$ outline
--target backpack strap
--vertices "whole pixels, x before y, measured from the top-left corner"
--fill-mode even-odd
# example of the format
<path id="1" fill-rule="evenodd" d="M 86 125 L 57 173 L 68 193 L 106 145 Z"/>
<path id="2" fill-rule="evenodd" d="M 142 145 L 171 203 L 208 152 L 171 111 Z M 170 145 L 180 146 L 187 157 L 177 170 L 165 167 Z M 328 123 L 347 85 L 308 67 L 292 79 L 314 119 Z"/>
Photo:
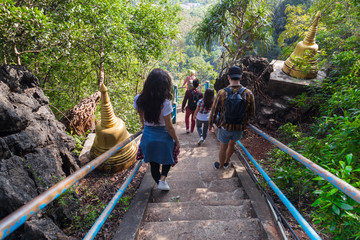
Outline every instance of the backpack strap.
<path id="1" fill-rule="evenodd" d="M 233 92 L 230 88 L 227 87 L 223 89 L 227 92 L 227 97 L 231 96 L 233 93 Z"/>
<path id="2" fill-rule="evenodd" d="M 240 95 L 247 89 L 244 87 L 243 87 L 238 91 Z"/>
<path id="3" fill-rule="evenodd" d="M 228 87 L 227 87 L 223 89 L 227 92 L 228 96 L 228 97 L 232 95 L 233 95 L 233 91 Z M 246 87 L 243 87 L 239 89 L 238 92 L 240 95 L 246 90 Z"/>

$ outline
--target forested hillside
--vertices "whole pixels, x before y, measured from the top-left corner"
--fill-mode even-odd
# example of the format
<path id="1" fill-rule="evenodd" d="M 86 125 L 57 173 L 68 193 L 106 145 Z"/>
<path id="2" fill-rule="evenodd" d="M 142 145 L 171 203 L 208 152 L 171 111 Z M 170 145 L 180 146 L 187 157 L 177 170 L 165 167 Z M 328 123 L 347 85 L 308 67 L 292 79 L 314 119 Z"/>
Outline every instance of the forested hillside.
<path id="1" fill-rule="evenodd" d="M 360 185 L 360 34 L 360 0 L 330 0 L 253 0 L 183 0 L 135 0 L 131 1 L 73 0 L 60 1 L 54 0 L 2 0 L 0 4 L 0 64 L 24 65 L 37 76 L 55 114 L 59 119 L 82 99 L 96 93 L 102 81 L 106 84 L 116 113 L 123 119 L 130 132 L 134 132 L 141 127 L 132 105 L 133 97 L 139 92 L 148 73 L 155 67 L 167 69 L 171 74 L 175 84 L 181 86 L 190 69 L 196 69 L 196 75 L 202 82 L 209 81 L 213 84 L 216 78 L 225 72 L 228 66 L 241 63 L 241 59 L 247 56 L 260 56 L 284 61 L 293 51 L 297 42 L 303 40 L 318 10 L 321 14 L 316 40 L 320 50 L 316 56 L 319 68 L 328 75 L 319 88 L 311 88 L 293 101 L 297 109 L 310 108 L 314 114 L 306 125 L 297 122 L 287 123 L 279 129 L 278 135 L 291 147 L 327 170 L 359 189 Z M 277 183 L 304 212 L 324 235 L 334 239 L 360 239 L 360 205 L 328 183 L 311 173 L 284 153 L 275 150 L 268 160 L 272 166 Z"/>

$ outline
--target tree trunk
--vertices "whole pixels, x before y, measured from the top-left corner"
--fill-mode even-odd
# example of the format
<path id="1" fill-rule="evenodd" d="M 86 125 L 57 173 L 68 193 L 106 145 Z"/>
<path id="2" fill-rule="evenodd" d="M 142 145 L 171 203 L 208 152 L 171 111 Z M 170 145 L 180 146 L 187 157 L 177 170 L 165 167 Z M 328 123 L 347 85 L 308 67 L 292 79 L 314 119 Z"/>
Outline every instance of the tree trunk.
<path id="1" fill-rule="evenodd" d="M 100 53 L 100 58 L 99 73 L 98 84 L 100 87 L 103 82 L 104 84 L 104 51 L 103 38 L 101 38 Z"/>
<path id="2" fill-rule="evenodd" d="M 13 47 L 14 53 L 16 57 L 17 64 L 20 65 L 21 65 L 21 62 L 20 55 L 17 49 L 15 42 L 13 42 Z"/>

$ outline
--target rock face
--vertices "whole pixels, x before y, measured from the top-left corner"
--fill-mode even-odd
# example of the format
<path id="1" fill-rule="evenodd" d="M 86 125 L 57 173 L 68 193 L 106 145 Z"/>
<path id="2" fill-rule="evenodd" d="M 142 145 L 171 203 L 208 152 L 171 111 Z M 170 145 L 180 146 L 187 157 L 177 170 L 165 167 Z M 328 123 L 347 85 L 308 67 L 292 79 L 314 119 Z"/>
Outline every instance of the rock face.
<path id="1" fill-rule="evenodd" d="M 49 106 L 49 101 L 40 88 L 38 79 L 24 67 L 18 66 L 5 66 L 0 67 L 0 220 L 53 185 L 61 179 L 69 175 L 78 169 L 76 157 L 71 151 L 75 146 L 75 141 L 65 133 L 63 124 L 57 121 Z M 26 223 L 6 239 L 65 239 L 67 238 L 48 216 L 39 214 L 29 219 Z"/>

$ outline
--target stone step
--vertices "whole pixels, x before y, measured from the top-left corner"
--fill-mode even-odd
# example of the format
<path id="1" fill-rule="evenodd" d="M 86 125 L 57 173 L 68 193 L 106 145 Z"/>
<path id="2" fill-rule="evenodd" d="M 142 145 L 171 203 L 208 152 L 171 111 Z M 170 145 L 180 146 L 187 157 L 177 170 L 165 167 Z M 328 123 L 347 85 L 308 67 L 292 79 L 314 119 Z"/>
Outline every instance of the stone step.
<path id="1" fill-rule="evenodd" d="M 180 149 L 180 152 L 179 157 L 180 161 L 179 162 L 191 163 L 195 163 L 199 161 L 203 161 L 207 162 L 218 161 L 218 151 L 206 151 L 205 147 L 201 149 L 204 149 L 203 152 L 199 150 L 200 148 L 196 149 L 196 155 L 193 150 L 195 149 L 183 150 L 185 149 Z"/>
<path id="2" fill-rule="evenodd" d="M 175 202 L 167 203 L 149 203 L 145 217 L 145 221 L 158 222 L 178 221 L 185 220 L 210 220 L 214 219 L 219 220 L 232 220 L 252 218 L 256 217 L 256 216 L 252 208 L 251 201 L 249 200 L 244 200 L 242 205 L 235 206 L 231 205 L 213 206 L 207 206 L 202 203 L 198 202 L 189 202 L 179 203 Z"/>
<path id="3" fill-rule="evenodd" d="M 179 180 L 186 179 L 186 180 L 201 181 L 208 182 L 219 179 L 227 179 L 231 178 L 235 176 L 234 174 L 235 172 L 233 168 L 229 168 L 224 171 L 217 171 L 213 172 L 205 171 L 199 171 L 193 170 L 185 171 L 182 169 L 176 169 L 178 170 L 172 169 L 169 173 L 167 179 L 167 181 Z"/>
<path id="4" fill-rule="evenodd" d="M 224 205 L 222 204 L 231 205 L 241 205 L 244 199 L 249 199 L 243 188 L 238 188 L 231 192 L 217 192 L 211 191 L 206 188 L 198 188 L 196 189 L 180 189 L 167 191 L 163 191 L 154 189 L 151 197 L 150 198 L 150 202 L 159 202 L 157 203 L 166 202 L 201 202 L 207 205 Z"/>
<path id="5" fill-rule="evenodd" d="M 231 192 L 242 186 L 241 185 L 239 180 L 236 176 L 231 178 L 225 179 L 216 179 L 208 182 L 202 181 L 197 181 L 185 179 L 186 180 L 180 179 L 176 180 L 176 179 L 172 180 L 168 179 L 167 181 L 169 185 L 171 190 L 184 189 L 206 188 L 207 187 L 210 191 L 219 192 Z"/>
<path id="6" fill-rule="evenodd" d="M 239 177 L 231 177 L 233 178 L 223 179 L 217 179 L 209 182 L 207 186 L 207 187 L 210 191 L 219 192 L 231 192 L 241 187 L 241 184 L 238 178 Z"/>
<path id="7" fill-rule="evenodd" d="M 213 159 L 205 158 L 204 159 L 188 161 L 184 161 L 182 158 L 178 163 L 174 168 L 173 166 L 172 170 L 176 170 L 180 169 L 185 170 L 190 170 L 207 171 L 214 172 L 219 171 L 223 171 L 222 169 L 220 170 L 214 169 L 214 162 L 218 160 L 217 159 Z"/>
<path id="8" fill-rule="evenodd" d="M 241 239 L 252 240 L 263 240 L 268 238 L 259 220 L 254 218 L 252 219 L 242 219 L 229 221 L 211 220 L 180 221 L 154 222 L 145 222 L 142 227 L 139 233 L 138 239 L 154 240 L 167 239 L 196 240 L 237 240 Z"/>

